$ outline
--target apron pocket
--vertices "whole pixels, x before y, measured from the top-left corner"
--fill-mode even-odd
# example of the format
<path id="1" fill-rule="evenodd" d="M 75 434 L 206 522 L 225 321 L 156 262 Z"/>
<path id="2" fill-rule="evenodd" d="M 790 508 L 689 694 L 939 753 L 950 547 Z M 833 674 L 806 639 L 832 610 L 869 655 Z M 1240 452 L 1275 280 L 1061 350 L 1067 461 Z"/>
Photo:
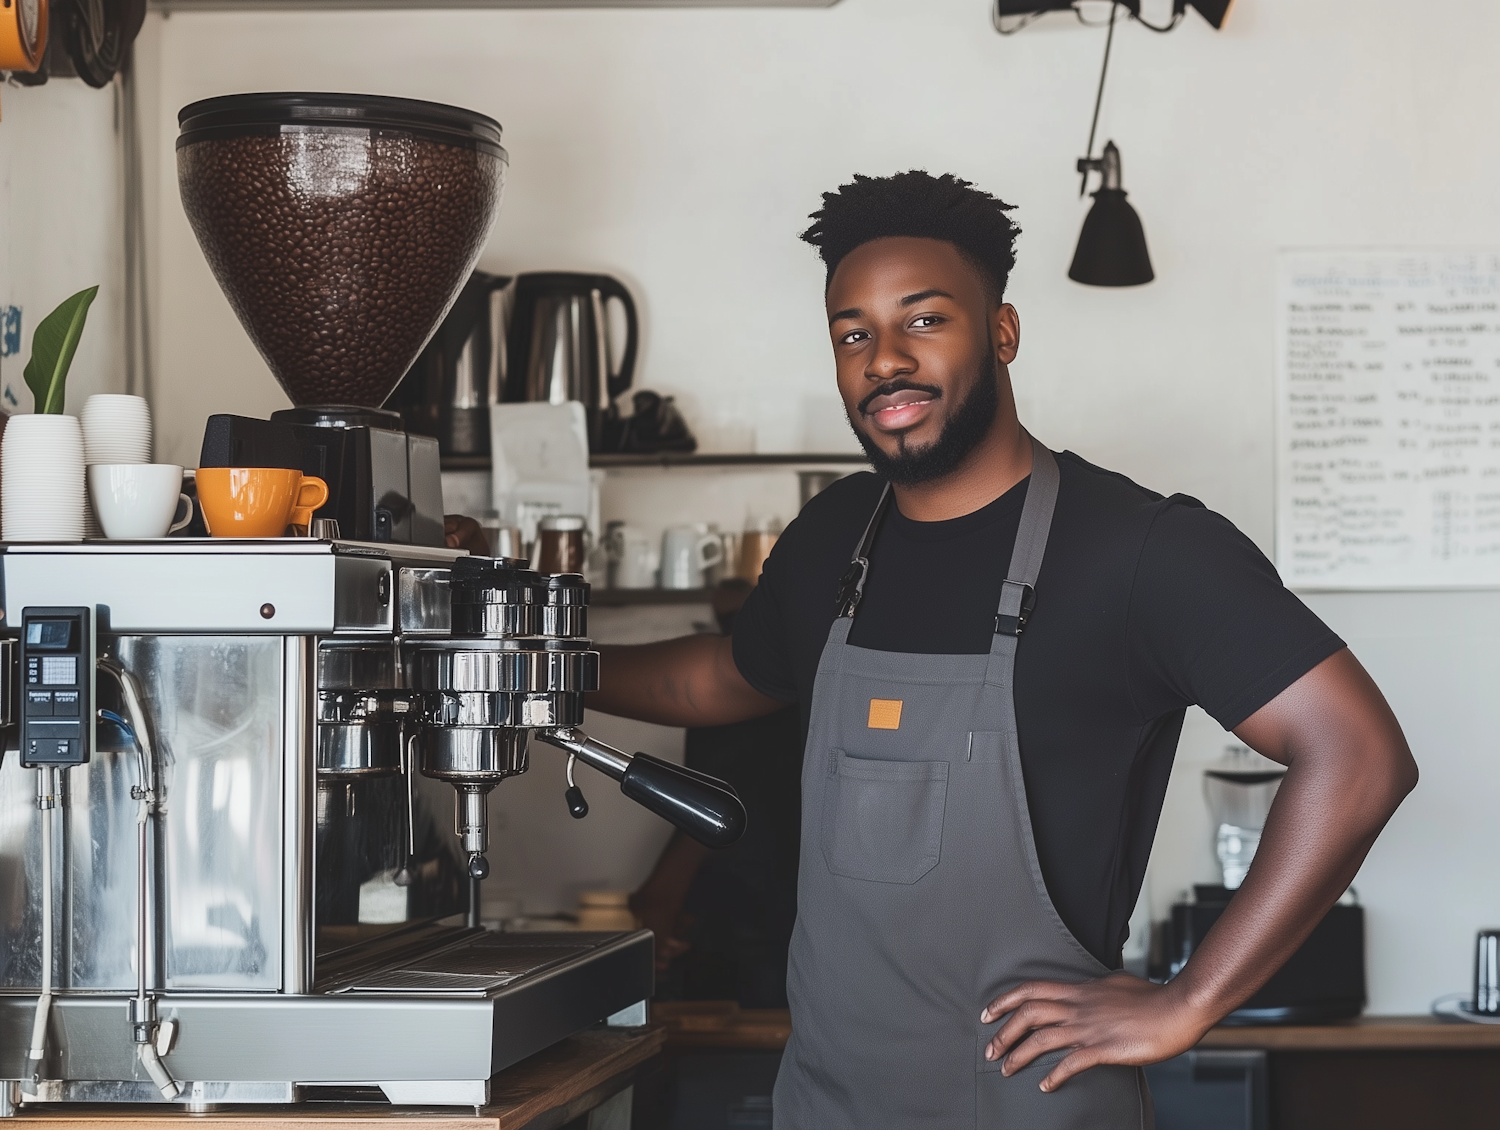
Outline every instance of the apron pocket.
<path id="1" fill-rule="evenodd" d="M 914 884 L 937 864 L 940 857 L 949 763 L 871 760 L 851 757 L 839 749 L 831 752 L 830 776 L 825 796 L 821 842 L 827 866 L 833 874 L 852 879 L 899 884 Z"/>

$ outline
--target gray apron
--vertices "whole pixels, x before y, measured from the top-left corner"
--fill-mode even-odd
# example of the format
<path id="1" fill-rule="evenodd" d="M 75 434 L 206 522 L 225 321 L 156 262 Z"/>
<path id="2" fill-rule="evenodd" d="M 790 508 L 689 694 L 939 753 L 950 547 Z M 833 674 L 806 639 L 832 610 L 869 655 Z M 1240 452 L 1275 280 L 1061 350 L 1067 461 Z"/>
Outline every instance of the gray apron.
<path id="1" fill-rule="evenodd" d="M 871 543 L 891 496 L 887 488 L 851 562 L 816 676 L 802 781 L 803 812 L 797 919 L 791 944 L 788 991 L 793 1026 L 774 1092 L 776 1130 L 902 1127 L 1009 1130 L 1150 1130 L 1153 1115 L 1143 1072 L 1134 1067 L 1095 1066 L 1048 1095 L 1037 1085 L 1066 1052 L 1050 1052 L 1008 1079 L 983 1053 L 1000 1022 L 981 1024 L 980 1012 L 998 994 L 1028 979 L 1081 982 L 1110 972 L 1069 933 L 1050 900 L 1039 868 L 1019 756 L 1013 687 L 1017 642 L 1029 616 L 1057 494 L 1059 469 L 1051 452 L 1034 441 L 1032 471 L 989 655 L 905 654 L 852 647 L 846 640 L 863 588 Z"/>

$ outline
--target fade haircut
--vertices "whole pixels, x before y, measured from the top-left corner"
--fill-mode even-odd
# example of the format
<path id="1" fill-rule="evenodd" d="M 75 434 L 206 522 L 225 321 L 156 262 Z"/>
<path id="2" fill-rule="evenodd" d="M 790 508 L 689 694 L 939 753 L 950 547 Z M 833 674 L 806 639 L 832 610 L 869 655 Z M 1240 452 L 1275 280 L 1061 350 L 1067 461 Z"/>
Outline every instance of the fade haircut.
<path id="1" fill-rule="evenodd" d="M 878 178 L 856 174 L 851 182 L 823 195 L 823 207 L 809 216 L 814 222 L 799 238 L 817 248 L 827 268 L 826 286 L 841 261 L 856 248 L 875 239 L 900 236 L 930 238 L 951 242 L 986 281 L 990 298 L 997 303 L 1002 302 L 1010 271 L 1015 264 L 1014 243 L 1020 230 L 1007 214 L 1014 207 L 948 173 L 935 177 L 924 171 L 914 170 Z"/>

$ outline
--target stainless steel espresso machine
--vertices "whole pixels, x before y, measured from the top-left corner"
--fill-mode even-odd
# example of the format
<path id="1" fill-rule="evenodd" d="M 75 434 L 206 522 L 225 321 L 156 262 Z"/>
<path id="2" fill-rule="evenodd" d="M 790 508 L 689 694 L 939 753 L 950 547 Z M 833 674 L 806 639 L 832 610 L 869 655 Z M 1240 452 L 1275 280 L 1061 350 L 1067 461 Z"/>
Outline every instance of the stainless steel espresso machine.
<path id="1" fill-rule="evenodd" d="M 4 656 L 16 681 L 14 741 L 0 766 L 0 1081 L 6 1109 L 20 1102 L 288 1103 L 331 1089 L 376 1088 L 392 1103 L 483 1105 L 491 1074 L 595 1022 L 644 1023 L 653 970 L 650 932 L 505 934 L 479 928 L 476 898 L 453 877 L 486 875 L 486 794 L 506 777 L 526 771 L 533 745 L 557 750 L 556 774 L 575 817 L 588 811 L 574 770 L 578 761 L 619 781 L 622 791 L 710 844 L 731 843 L 743 829 L 744 811 L 725 785 L 645 755 L 628 756 L 580 732 L 584 692 L 598 686 L 598 657 L 586 637 L 588 587 L 578 575 L 540 575 L 515 562 L 414 547 L 293 538 L 8 546 L 0 557 L 8 630 Z M 453 785 L 462 855 L 442 891 L 442 857 L 422 845 L 425 777 Z M 397 914 L 339 916 L 332 897 L 349 885 L 401 902 Z M 363 854 L 337 850 L 352 814 L 370 812 Z"/>
<path id="2" fill-rule="evenodd" d="M 484 1105 L 492 1074 L 589 1025 L 643 1023 L 654 977 L 651 933 L 497 933 L 480 926 L 478 885 L 487 873 L 486 795 L 507 777 L 527 771 L 533 747 L 557 752 L 553 771 L 573 817 L 587 815 L 578 763 L 618 781 L 624 793 L 712 846 L 738 839 L 745 812 L 728 786 L 674 765 L 610 748 L 580 731 L 585 693 L 598 687 L 599 659 L 587 636 L 588 586 L 580 575 L 541 575 L 517 560 L 478 558 L 443 547 L 436 461 L 411 458 L 396 416 L 379 410 L 471 272 L 498 205 L 505 157 L 494 120 L 452 107 L 362 95 L 236 95 L 186 107 L 177 151 L 183 202 L 218 280 L 296 409 L 289 457 L 259 455 L 243 420 L 206 445 L 233 465 L 298 466 L 311 446 L 334 494 L 315 534 L 268 539 L 188 538 L 0 546 L 0 1071 L 0 1116 L 26 1103 L 179 1103 L 193 1109 L 347 1096 L 401 1104 Z M 436 802 L 456 806 L 452 833 L 431 816 Z"/>

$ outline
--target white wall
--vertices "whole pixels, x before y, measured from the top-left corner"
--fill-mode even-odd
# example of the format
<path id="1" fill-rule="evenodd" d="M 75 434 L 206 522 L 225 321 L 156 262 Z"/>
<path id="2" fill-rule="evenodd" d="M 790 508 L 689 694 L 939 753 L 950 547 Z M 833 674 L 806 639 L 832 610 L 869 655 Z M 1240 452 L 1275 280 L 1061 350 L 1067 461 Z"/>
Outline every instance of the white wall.
<path id="1" fill-rule="evenodd" d="M 1195 493 L 1270 550 L 1274 251 L 1287 245 L 1500 245 L 1500 151 L 1485 141 L 1500 106 L 1492 71 L 1500 8 L 1487 0 L 1258 0 L 1237 6 L 1229 29 L 1217 35 L 1193 15 L 1169 37 L 1126 26 L 1118 35 L 1100 135 L 1121 145 L 1126 185 L 1143 218 L 1159 278 L 1149 287 L 1116 292 L 1074 286 L 1064 276 L 1084 211 L 1072 166 L 1084 144 L 1104 34 L 1055 17 L 1007 40 L 990 31 L 984 0 L 847 0 L 832 9 L 179 14 L 160 24 L 158 280 L 159 417 L 166 451 L 191 463 L 209 411 L 264 412 L 285 403 L 214 285 L 171 190 L 175 109 L 197 97 L 254 89 L 344 89 L 444 100 L 491 113 L 504 123 L 512 161 L 504 209 L 482 264 L 486 269 L 589 268 L 619 273 L 640 295 L 646 324 L 641 383 L 677 395 L 710 450 L 756 440 L 762 450 L 803 449 L 839 438 L 815 258 L 795 237 L 820 194 L 857 171 L 954 170 L 1015 203 L 1024 234 L 1010 294 L 1023 316 L 1023 350 L 1014 371 L 1022 414 L 1036 433 L 1159 489 Z M 1386 678 L 1427 776 L 1359 881 L 1371 909 L 1372 1010 L 1421 1011 L 1436 994 L 1462 988 L 1471 931 L 1500 916 L 1500 829 L 1467 783 L 1484 780 L 1495 758 L 1477 696 L 1500 657 L 1494 633 L 1473 635 L 1460 654 L 1424 635 L 1426 662 L 1457 664 L 1476 682 L 1447 679 L 1442 709 L 1424 707 L 1417 670 L 1377 637 L 1399 600 L 1319 601 Z M 1212 869 L 1196 773 L 1225 737 L 1198 714 L 1189 722 L 1152 878 L 1157 907 Z M 1455 598 L 1476 617 L 1491 616 L 1484 598 Z"/>
<path id="2" fill-rule="evenodd" d="M 20 352 L 0 358 L 0 409 L 9 414 L 33 411 L 33 398 L 22 377 L 37 322 L 68 296 L 95 284 L 101 285 L 71 368 L 65 408 L 78 413 L 88 394 L 124 390 L 122 199 L 116 89 L 95 90 L 76 79 L 58 79 L 36 88 L 6 86 L 0 94 L 0 281 L 0 305 L 21 308 Z"/>

